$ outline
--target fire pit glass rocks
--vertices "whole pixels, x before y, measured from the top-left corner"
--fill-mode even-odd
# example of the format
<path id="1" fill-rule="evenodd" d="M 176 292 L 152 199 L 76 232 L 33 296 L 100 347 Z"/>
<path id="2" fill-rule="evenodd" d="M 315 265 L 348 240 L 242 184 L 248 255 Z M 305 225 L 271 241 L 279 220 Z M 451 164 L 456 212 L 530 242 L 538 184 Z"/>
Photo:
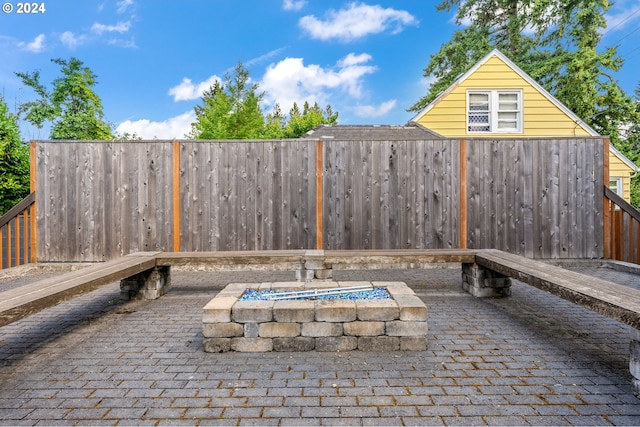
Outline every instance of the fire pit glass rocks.
<path id="1" fill-rule="evenodd" d="M 204 348 L 206 352 L 224 352 L 228 351 L 251 352 L 280 351 L 338 351 L 361 350 L 366 351 L 425 350 L 427 346 L 427 307 L 404 282 L 337 282 L 311 281 L 250 284 L 233 283 L 227 286 L 204 307 L 203 320 Z"/>

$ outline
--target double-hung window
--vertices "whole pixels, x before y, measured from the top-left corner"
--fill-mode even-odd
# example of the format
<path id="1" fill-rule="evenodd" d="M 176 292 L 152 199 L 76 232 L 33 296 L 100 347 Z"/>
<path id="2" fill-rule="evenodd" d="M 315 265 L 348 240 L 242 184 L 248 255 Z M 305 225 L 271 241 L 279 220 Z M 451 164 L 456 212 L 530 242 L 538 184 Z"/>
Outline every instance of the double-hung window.
<path id="1" fill-rule="evenodd" d="M 522 132 L 522 91 L 516 91 L 488 90 L 484 91 L 467 91 L 467 131 L 470 133 L 479 133 Z"/>

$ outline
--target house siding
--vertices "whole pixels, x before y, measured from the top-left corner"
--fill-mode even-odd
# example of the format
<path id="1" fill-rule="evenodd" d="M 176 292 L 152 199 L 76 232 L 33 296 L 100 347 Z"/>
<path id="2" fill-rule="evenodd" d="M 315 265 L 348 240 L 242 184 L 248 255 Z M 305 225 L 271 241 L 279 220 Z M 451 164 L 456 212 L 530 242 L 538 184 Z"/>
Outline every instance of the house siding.
<path id="1" fill-rule="evenodd" d="M 494 56 L 481 66 L 471 75 L 448 93 L 437 104 L 418 119 L 418 123 L 444 136 L 464 138 L 471 137 L 562 137 L 589 136 L 588 132 L 556 106 L 499 58 Z M 517 89 L 523 91 L 523 133 L 470 133 L 466 131 L 466 94 L 468 90 L 483 90 L 502 90 Z"/>

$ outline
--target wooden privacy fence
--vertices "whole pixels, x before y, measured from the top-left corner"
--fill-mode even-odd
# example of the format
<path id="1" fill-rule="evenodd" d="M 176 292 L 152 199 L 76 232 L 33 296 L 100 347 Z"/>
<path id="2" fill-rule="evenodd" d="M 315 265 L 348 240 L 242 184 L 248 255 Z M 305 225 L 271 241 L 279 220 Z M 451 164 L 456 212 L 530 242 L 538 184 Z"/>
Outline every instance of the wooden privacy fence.
<path id="1" fill-rule="evenodd" d="M 603 256 L 603 211 L 604 155 L 608 142 L 600 138 L 528 140 L 474 140 L 440 139 L 417 141 L 264 140 L 258 141 L 32 141 L 35 168 L 38 234 L 37 256 L 40 261 L 100 261 L 139 251 L 206 251 L 283 249 L 495 248 L 535 258 L 599 258 Z"/>

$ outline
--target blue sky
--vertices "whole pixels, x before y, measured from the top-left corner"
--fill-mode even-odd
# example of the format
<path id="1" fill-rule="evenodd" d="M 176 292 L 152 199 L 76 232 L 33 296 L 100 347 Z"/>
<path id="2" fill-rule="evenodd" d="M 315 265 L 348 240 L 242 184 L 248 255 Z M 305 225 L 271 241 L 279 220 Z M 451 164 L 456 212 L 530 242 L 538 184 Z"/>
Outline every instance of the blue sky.
<path id="1" fill-rule="evenodd" d="M 322 0 L 51 0 L 43 1 L 45 12 L 35 14 L 17 14 L 18 2 L 1 0 L 3 9 L 13 5 L 12 13 L 0 13 L 0 90 L 12 110 L 19 103 L 36 98 L 31 89 L 24 87 L 14 73 L 41 70 L 42 83 L 50 84 L 59 74 L 59 67 L 51 62 L 52 58 L 79 58 L 98 76 L 98 85 L 94 88 L 102 100 L 106 118 L 120 132 L 136 133 L 143 138 L 183 138 L 194 118 L 193 107 L 199 103 L 201 92 L 242 61 L 262 90 L 267 92 L 264 107 L 267 111 L 276 101 L 286 113 L 294 102 L 317 102 L 322 106 L 329 104 L 339 113 L 339 124 L 404 124 L 414 115 L 405 111 L 427 92 L 428 82 L 423 76 L 423 68 L 457 28 L 451 14 L 435 11 L 436 0 L 370 0 L 353 2 Z M 607 16 L 608 28 L 604 34 L 603 46 L 619 45 L 619 52 L 626 60 L 624 68 L 613 76 L 627 93 L 632 94 L 640 79 L 640 0 L 617 0 Z M 23 139 L 48 138 L 48 129 L 39 130 L 23 124 Z"/>

